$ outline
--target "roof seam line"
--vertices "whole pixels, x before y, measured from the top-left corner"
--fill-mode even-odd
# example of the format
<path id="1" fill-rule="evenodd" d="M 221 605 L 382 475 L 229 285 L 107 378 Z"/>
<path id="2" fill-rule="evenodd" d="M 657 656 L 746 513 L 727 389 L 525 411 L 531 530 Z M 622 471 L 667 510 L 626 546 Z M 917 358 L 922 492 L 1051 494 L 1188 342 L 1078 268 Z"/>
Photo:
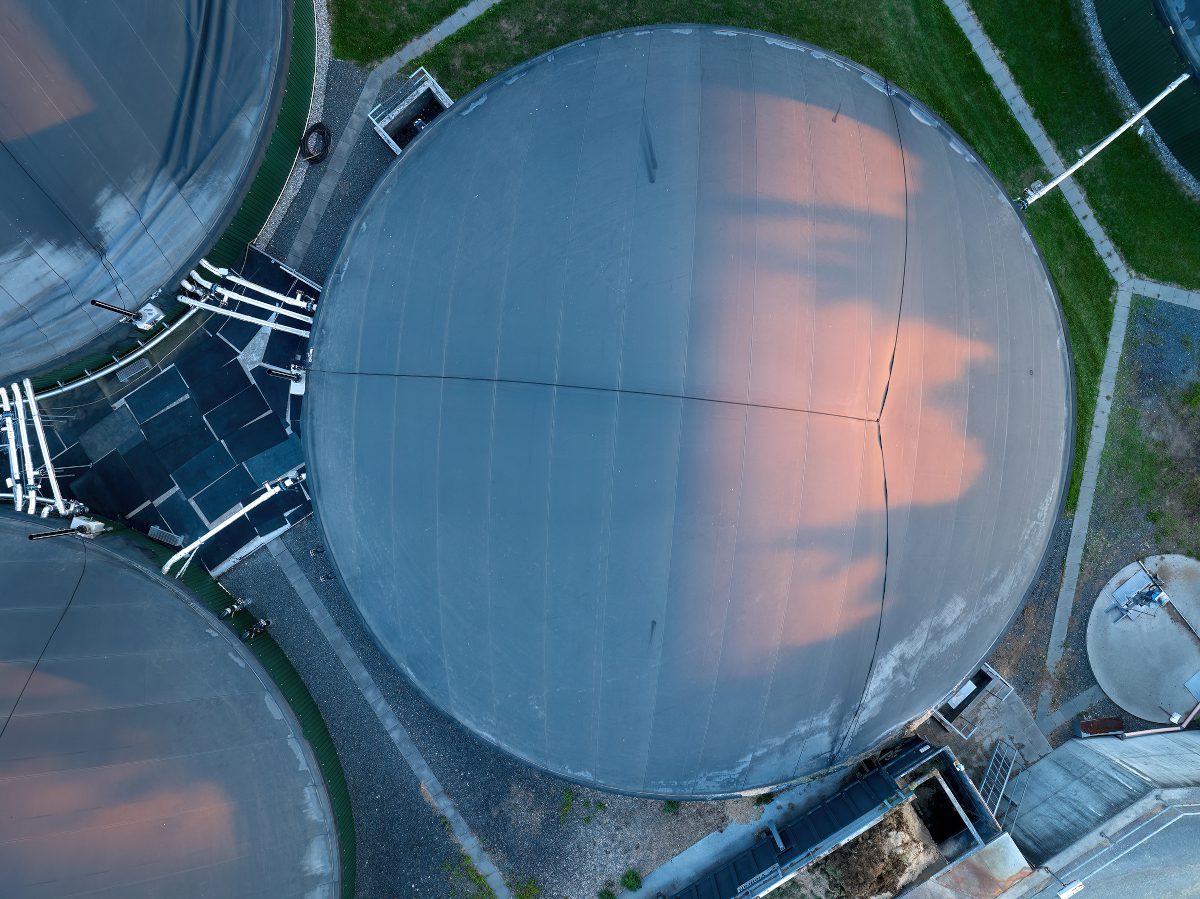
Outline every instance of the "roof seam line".
<path id="1" fill-rule="evenodd" d="M 886 468 L 881 426 L 876 422 L 877 438 L 879 439 L 884 518 L 883 569 L 880 596 L 880 609 L 876 634 L 869 665 L 861 694 L 847 727 L 830 758 L 831 766 L 840 757 L 856 726 L 868 693 L 870 689 L 871 679 L 877 659 L 882 633 L 884 606 L 886 602 L 890 536 L 890 522 Z"/>
<path id="2" fill-rule="evenodd" d="M 896 323 L 893 345 L 882 396 L 877 421 L 881 419 L 887 398 L 897 353 L 907 274 L 907 261 L 910 220 L 909 222 L 910 197 L 907 173 L 907 158 L 896 108 L 892 82 L 884 78 L 887 89 L 889 107 L 893 113 L 893 118 L 896 129 L 897 143 L 900 153 L 901 166 L 905 193 L 905 212 L 904 245 Z"/>
<path id="3" fill-rule="evenodd" d="M 363 377 L 404 378 L 418 380 L 431 380 L 472 382 L 488 384 L 508 384 L 563 389 L 646 396 L 702 402 L 741 407 L 809 414 L 871 424 L 879 424 L 879 417 L 862 417 L 854 415 L 764 403 L 755 403 L 701 396 L 617 387 L 558 383 L 528 379 L 392 372 L 351 371 L 310 367 L 309 373 Z"/>
<path id="4" fill-rule="evenodd" d="M 870 661 L 860 697 L 847 727 L 830 758 L 831 765 L 842 752 L 857 725 L 869 690 L 881 640 L 884 610 L 886 600 L 890 527 L 886 467 L 886 456 L 883 444 L 881 419 L 890 387 L 898 346 L 903 304 L 904 290 L 906 283 L 909 225 L 909 189 L 906 156 L 895 101 L 892 82 L 884 78 L 889 104 L 895 124 L 905 190 L 905 215 L 904 248 L 895 334 L 892 352 L 878 415 L 874 421 L 879 442 L 884 509 L 884 535 L 883 568 L 878 626 Z"/>
<path id="5" fill-rule="evenodd" d="M 82 542 L 83 561 L 79 575 L 73 590 L 40 652 L 12 706 L 11 712 L 0 728 L 0 740 L 2 738 L 13 718 L 17 717 L 17 712 L 24 695 L 48 649 L 72 604 L 86 573 L 87 559 L 86 542 Z"/>

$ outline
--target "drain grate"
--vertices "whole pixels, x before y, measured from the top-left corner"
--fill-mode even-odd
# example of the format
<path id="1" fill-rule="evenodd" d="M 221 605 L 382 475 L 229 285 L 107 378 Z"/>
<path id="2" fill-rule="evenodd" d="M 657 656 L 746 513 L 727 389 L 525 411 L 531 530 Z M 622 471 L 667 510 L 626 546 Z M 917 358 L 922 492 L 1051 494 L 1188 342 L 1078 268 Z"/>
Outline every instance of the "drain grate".
<path id="1" fill-rule="evenodd" d="M 156 525 L 151 525 L 148 534 L 151 538 L 161 543 L 178 548 L 182 547 L 184 544 L 183 538 Z"/>
<path id="2" fill-rule="evenodd" d="M 119 382 L 126 383 L 133 378 L 151 369 L 151 364 L 148 359 L 142 357 L 130 365 L 118 370 L 116 375 Z"/>

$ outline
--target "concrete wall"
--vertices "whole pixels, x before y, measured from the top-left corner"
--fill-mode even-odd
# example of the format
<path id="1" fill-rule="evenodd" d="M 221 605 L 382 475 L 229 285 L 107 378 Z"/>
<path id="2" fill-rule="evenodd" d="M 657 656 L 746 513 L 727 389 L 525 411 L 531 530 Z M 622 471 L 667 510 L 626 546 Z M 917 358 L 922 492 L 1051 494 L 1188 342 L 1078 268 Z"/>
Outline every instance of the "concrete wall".
<path id="1" fill-rule="evenodd" d="M 1038 866 L 1156 789 L 1163 788 L 1200 786 L 1200 730 L 1129 739 L 1103 738 L 1070 741 L 1015 778 L 1005 794 L 1019 806 L 1008 822 L 1014 841 L 1031 863 Z"/>

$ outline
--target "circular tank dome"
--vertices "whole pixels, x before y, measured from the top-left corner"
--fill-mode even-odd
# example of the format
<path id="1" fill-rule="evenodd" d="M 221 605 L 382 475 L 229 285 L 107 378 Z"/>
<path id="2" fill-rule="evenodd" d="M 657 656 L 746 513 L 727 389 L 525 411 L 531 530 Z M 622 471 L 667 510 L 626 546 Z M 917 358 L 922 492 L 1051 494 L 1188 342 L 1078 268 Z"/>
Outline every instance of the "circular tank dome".
<path id="1" fill-rule="evenodd" d="M 0 345 L 0 378 L 36 371 L 116 327 L 119 317 L 88 305 L 93 298 L 136 310 L 161 288 L 170 289 L 218 237 L 249 184 L 273 120 L 286 69 L 283 53 L 289 22 L 282 0 L 193 0 L 189 3 L 57 0 L 7 0 L 0 5 Z"/>
<path id="2" fill-rule="evenodd" d="M 97 545 L 72 537 L 29 542 L 26 535 L 46 526 L 0 516 L 0 809 L 0 896 L 30 899 L 71 895 L 205 897 L 337 895 L 337 845 L 324 786 L 297 722 L 265 672 L 228 629 L 200 610 L 176 586 Z"/>
<path id="3" fill-rule="evenodd" d="M 483 737 L 537 766 L 591 784 L 644 795 L 711 796 L 779 784 L 865 752 L 931 707 L 979 664 L 1020 604 L 1041 560 L 1067 485 L 1073 413 L 1069 356 L 1058 305 L 1039 255 L 1003 190 L 967 147 L 927 109 L 864 69 L 820 49 L 764 34 L 697 26 L 624 30 L 573 44 L 521 65 L 471 92 L 429 127 L 383 178 L 348 234 L 321 304 L 307 389 L 304 441 L 319 519 L 340 578 L 381 646 L 434 703 Z"/>

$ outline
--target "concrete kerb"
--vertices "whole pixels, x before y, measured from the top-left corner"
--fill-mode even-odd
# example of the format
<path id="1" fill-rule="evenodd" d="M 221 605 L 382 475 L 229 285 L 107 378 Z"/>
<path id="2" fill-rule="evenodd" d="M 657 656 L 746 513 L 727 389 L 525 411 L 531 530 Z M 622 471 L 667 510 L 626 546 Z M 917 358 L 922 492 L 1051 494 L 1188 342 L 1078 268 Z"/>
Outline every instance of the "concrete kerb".
<path id="1" fill-rule="evenodd" d="M 1057 728 L 1085 711 L 1094 704 L 1106 698 L 1104 691 L 1098 685 L 1094 685 L 1061 706 L 1062 707 L 1046 716 L 1044 722 L 1045 732 L 1049 732 Z"/>
<path id="2" fill-rule="evenodd" d="M 498 899 L 508 899 L 511 895 L 504 877 L 459 812 L 372 678 L 282 541 L 275 539 L 267 546 L 301 600 L 406 762 L 417 778 L 427 799 L 446 820 L 455 839 Z"/>
<path id="3" fill-rule="evenodd" d="M 1141 277 L 1132 279 L 1131 284 L 1134 293 L 1155 299 L 1200 310 L 1200 291 L 1193 291 L 1172 285 L 1156 282 Z"/>
<path id="4" fill-rule="evenodd" d="M 1134 292 L 1194 308 L 1200 308 L 1200 293 L 1134 277 L 1103 228 L 1099 224 L 1082 190 L 1070 179 L 1062 184 L 1062 193 L 1119 287 L 1083 472 L 1083 476 L 1049 642 L 1046 663 L 1048 682 L 1039 696 L 1036 717 L 1046 733 L 1087 707 L 1049 714 L 1054 672 L 1062 656 L 1075 597 L 1116 380 L 1132 299 Z M 1065 167 L 1048 136 L 1021 95 L 1018 87 L 969 6 L 962 0 L 947 0 L 947 5 L 1048 169 L 1059 172 Z"/>
<path id="5" fill-rule="evenodd" d="M 1059 172 L 1067 168 L 1048 136 L 1021 93 L 1015 81 L 968 4 L 960 0 L 946 0 L 949 9 L 1012 112 L 1032 142 L 1043 162 L 1051 172 Z M 1130 273 L 1099 225 L 1083 193 L 1073 181 L 1067 180 L 1061 188 L 1073 211 L 1085 229 L 1100 255 L 1119 284 L 1129 280 Z"/>
<path id="6" fill-rule="evenodd" d="M 1200 789 L 1186 787 L 1154 790 L 1081 838 L 1047 861 L 1043 867 L 1056 875 L 1056 880 L 1069 883 L 1081 875 L 1085 880 L 1089 869 L 1102 862 L 1109 853 L 1116 852 L 1122 854 L 1127 850 L 1126 844 L 1132 839 L 1141 841 L 1154 823 L 1164 823 L 1185 814 L 1195 814 L 1194 810 L 1185 813 L 1182 808 L 1195 808 L 1200 802 Z"/>

